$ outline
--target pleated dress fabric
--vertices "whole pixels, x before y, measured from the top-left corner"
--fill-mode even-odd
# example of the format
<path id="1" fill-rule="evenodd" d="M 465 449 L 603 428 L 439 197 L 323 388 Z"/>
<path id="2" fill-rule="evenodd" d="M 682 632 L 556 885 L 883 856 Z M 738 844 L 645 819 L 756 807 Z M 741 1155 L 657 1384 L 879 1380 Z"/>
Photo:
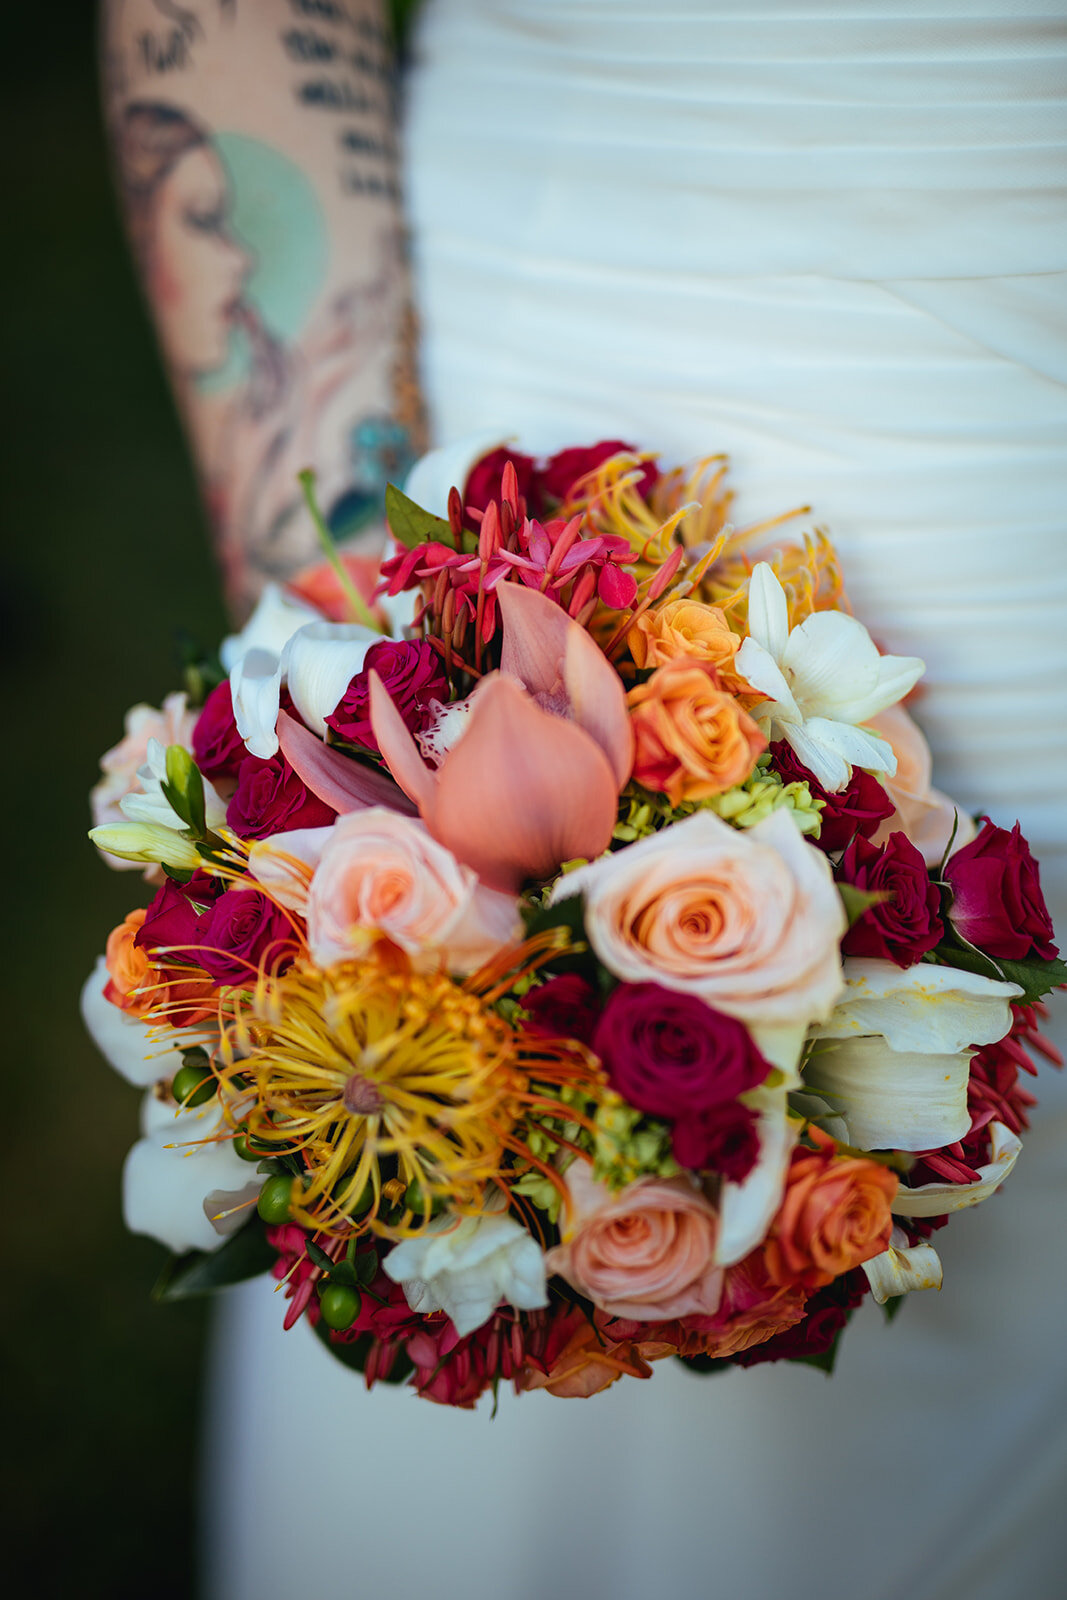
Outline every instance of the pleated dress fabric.
<path id="1" fill-rule="evenodd" d="M 1067 935 L 1067 325 L 1064 318 L 1067 37 L 1063 5 L 1041 4 L 667 0 L 427 0 L 408 86 L 407 176 L 427 400 L 438 441 L 493 427 L 534 452 L 615 435 L 661 450 L 668 463 L 729 451 L 739 524 L 806 503 L 839 546 L 854 607 L 886 649 L 926 659 L 929 689 L 916 711 L 935 749 L 940 787 L 1009 826 L 1017 817 L 1041 858 L 1050 907 Z M 867 1305 L 853 1323 L 832 1381 L 812 1369 L 772 1366 L 701 1380 L 671 1364 L 585 1403 L 502 1396 L 499 1415 L 451 1413 L 381 1388 L 368 1395 L 299 1329 L 282 1334 L 280 1305 L 265 1283 L 232 1294 L 222 1312 L 207 1444 L 208 1591 L 219 1600 L 289 1596 L 308 1583 L 357 1596 L 538 1600 L 554 1592 L 618 1599 L 687 1593 L 829 1600 L 1050 1600 L 1063 1592 L 1067 1482 L 1067 1093 L 1062 1078 L 1042 1073 L 1040 1113 L 1006 1192 L 939 1234 L 946 1290 L 911 1297 L 891 1328 Z"/>

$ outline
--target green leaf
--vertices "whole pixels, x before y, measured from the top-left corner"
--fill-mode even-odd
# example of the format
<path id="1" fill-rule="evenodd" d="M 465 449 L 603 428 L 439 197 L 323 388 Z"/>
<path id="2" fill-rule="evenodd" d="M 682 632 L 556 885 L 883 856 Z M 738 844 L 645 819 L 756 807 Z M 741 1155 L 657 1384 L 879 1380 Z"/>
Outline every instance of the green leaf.
<path id="1" fill-rule="evenodd" d="M 840 1332 L 830 1347 L 825 1351 L 815 1354 L 789 1358 L 799 1364 L 806 1364 L 824 1372 L 829 1376 L 834 1370 L 841 1341 Z"/>
<path id="2" fill-rule="evenodd" d="M 409 549 L 414 549 L 423 544 L 434 541 L 443 543 L 455 548 L 450 524 L 419 506 L 394 485 L 390 483 L 385 490 L 385 512 L 390 531 L 395 539 Z"/>
<path id="3" fill-rule="evenodd" d="M 1000 981 L 1002 976 L 998 966 L 993 960 L 975 949 L 962 947 L 952 943 L 947 942 L 937 945 L 932 954 L 940 963 Z"/>
<path id="4" fill-rule="evenodd" d="M 895 1318 L 905 1302 L 907 1294 L 891 1297 L 883 1303 L 881 1308 L 886 1322 L 892 1322 Z"/>
<path id="5" fill-rule="evenodd" d="M 864 891 L 850 884 L 838 882 L 837 887 L 850 927 L 854 925 L 870 907 L 885 901 L 890 897 L 885 891 Z"/>
<path id="6" fill-rule="evenodd" d="M 1028 1003 L 1041 998 L 1053 990 L 1067 983 L 1067 966 L 1060 958 L 1049 961 L 1033 960 L 1022 962 L 999 960 L 998 964 L 1007 981 L 1018 984 L 1024 991 L 1021 1003 Z"/>
<path id="7" fill-rule="evenodd" d="M 305 1252 L 314 1265 L 328 1272 L 333 1270 L 335 1264 L 332 1258 L 313 1240 L 308 1238 L 305 1244 Z"/>
<path id="8" fill-rule="evenodd" d="M 379 1263 L 377 1252 L 372 1250 L 357 1255 L 354 1264 L 355 1275 L 358 1285 L 364 1288 L 372 1282 L 377 1274 Z"/>
<path id="9" fill-rule="evenodd" d="M 152 1291 L 152 1298 L 160 1303 L 199 1296 L 268 1272 L 277 1260 L 277 1254 L 267 1241 L 264 1226 L 256 1216 L 229 1238 L 214 1252 L 195 1251 L 171 1258 L 161 1273 Z"/>

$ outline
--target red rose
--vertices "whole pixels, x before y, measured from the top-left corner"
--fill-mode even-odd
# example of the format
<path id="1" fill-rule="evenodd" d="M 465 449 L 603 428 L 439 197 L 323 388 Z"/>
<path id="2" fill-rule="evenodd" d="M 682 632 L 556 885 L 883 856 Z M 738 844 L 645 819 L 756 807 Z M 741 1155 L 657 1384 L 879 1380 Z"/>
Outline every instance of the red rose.
<path id="1" fill-rule="evenodd" d="M 197 965 L 199 961 L 197 949 L 197 923 L 202 913 L 212 905 L 224 887 L 217 878 L 198 870 L 186 885 L 179 885 L 170 879 L 166 880 L 147 909 L 144 921 L 134 940 L 135 946 L 150 953 L 162 949 L 175 952 L 173 959 L 179 964 Z"/>
<path id="2" fill-rule="evenodd" d="M 248 756 L 248 752 L 236 726 L 232 709 L 231 687 L 228 680 L 224 680 L 209 693 L 193 731 L 192 747 L 195 760 L 202 774 L 211 780 L 236 778 L 241 765 Z"/>
<path id="3" fill-rule="evenodd" d="M 412 735 L 422 732 L 427 723 L 429 700 L 436 699 L 447 704 L 449 692 L 448 681 L 441 659 L 427 641 L 383 640 L 368 649 L 362 670 L 353 678 L 336 708 L 325 720 L 344 739 L 372 753 L 380 753 L 371 724 L 369 708 L 369 672 L 376 671 Z"/>
<path id="4" fill-rule="evenodd" d="M 601 441 L 590 446 L 565 449 L 551 457 L 539 474 L 541 492 L 545 498 L 563 502 L 582 477 L 596 469 L 601 463 L 622 452 L 637 453 L 637 447 L 617 439 Z M 637 487 L 640 494 L 646 498 L 660 476 L 655 463 L 644 463 L 642 475 Z"/>
<path id="5" fill-rule="evenodd" d="M 760 1149 L 757 1112 L 735 1100 L 681 1118 L 675 1122 L 672 1137 L 672 1152 L 679 1164 L 695 1171 L 713 1171 L 733 1182 L 742 1182 L 756 1164 Z"/>
<path id="6" fill-rule="evenodd" d="M 265 838 L 282 831 L 330 825 L 337 814 L 307 788 L 280 753 L 267 760 L 250 757 L 241 765 L 237 788 L 227 807 L 227 823 L 240 838 Z"/>
<path id="7" fill-rule="evenodd" d="M 827 854 L 843 850 L 857 834 L 868 839 L 876 831 L 880 823 L 894 814 L 894 804 L 878 780 L 856 766 L 846 787 L 841 793 L 828 793 L 802 764 L 785 740 L 772 744 L 773 766 L 785 783 L 805 781 L 813 797 L 823 802 L 820 836 L 814 842 Z"/>
<path id="8" fill-rule="evenodd" d="M 536 508 L 532 503 L 537 500 L 536 471 L 534 458 L 501 446 L 480 459 L 472 468 L 463 491 L 463 505 L 483 512 L 491 502 L 497 502 L 501 499 L 503 471 L 509 460 L 515 467 L 519 496 L 527 500 L 531 515 Z"/>
<path id="9" fill-rule="evenodd" d="M 595 990 L 591 984 L 576 974 L 566 974 L 551 978 L 526 996 L 522 1004 L 529 1017 L 524 1025 L 529 1032 L 548 1037 L 574 1039 L 591 1046 L 599 1014 L 599 1006 Z"/>
<path id="10" fill-rule="evenodd" d="M 253 982 L 260 968 L 281 973 L 291 964 L 296 949 L 293 928 L 286 914 L 264 894 L 256 889 L 231 888 L 222 893 L 209 910 L 202 913 L 196 922 L 197 956 L 200 965 L 218 984 L 247 985 Z"/>
<path id="11" fill-rule="evenodd" d="M 716 1011 L 699 998 L 651 983 L 621 984 L 609 998 L 595 1033 L 594 1048 L 604 1064 L 613 1087 L 636 1109 L 671 1120 L 723 1105 L 762 1082 L 770 1069 L 741 1021 Z"/>
<path id="12" fill-rule="evenodd" d="M 845 852 L 837 873 L 839 880 L 865 891 L 886 893 L 888 898 L 868 908 L 846 933 L 841 949 L 848 955 L 887 959 L 904 968 L 912 965 L 942 940 L 944 929 L 939 914 L 940 897 L 921 854 L 903 833 L 893 833 L 881 848 L 857 836 Z"/>
<path id="13" fill-rule="evenodd" d="M 1021 961 L 1029 957 L 1052 961 L 1059 952 L 1053 940 L 1054 929 L 1040 887 L 1039 869 L 1017 823 L 1010 832 L 987 821 L 976 838 L 950 858 L 944 872 L 953 893 L 948 919 L 959 936 L 992 957 Z"/>

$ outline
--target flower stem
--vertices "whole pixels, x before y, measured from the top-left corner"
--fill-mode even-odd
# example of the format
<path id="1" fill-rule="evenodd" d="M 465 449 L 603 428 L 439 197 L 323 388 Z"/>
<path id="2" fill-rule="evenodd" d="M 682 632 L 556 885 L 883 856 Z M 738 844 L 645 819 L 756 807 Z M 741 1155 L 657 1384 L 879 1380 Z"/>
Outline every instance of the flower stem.
<path id="1" fill-rule="evenodd" d="M 353 615 L 358 622 L 376 632 L 382 632 L 366 602 L 359 592 L 341 558 L 315 498 L 315 474 L 313 469 L 307 468 L 297 474 L 305 500 L 325 556 L 333 569 L 350 605 Z"/>

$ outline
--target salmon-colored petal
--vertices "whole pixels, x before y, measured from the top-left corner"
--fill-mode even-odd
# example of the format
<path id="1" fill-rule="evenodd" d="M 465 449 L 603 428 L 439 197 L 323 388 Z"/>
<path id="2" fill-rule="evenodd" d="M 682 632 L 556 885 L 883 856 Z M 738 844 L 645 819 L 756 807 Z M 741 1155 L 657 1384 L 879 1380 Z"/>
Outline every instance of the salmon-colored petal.
<path id="1" fill-rule="evenodd" d="M 377 673 L 371 669 L 368 675 L 371 722 L 376 741 L 390 771 L 402 790 L 416 805 L 424 818 L 432 808 L 437 781 L 434 773 L 428 769 L 409 730 Z"/>
<path id="2" fill-rule="evenodd" d="M 610 766 L 596 743 L 576 725 L 540 710 L 515 681 L 502 674 L 487 677 L 479 687 L 467 730 L 449 753 L 437 775 L 437 794 L 426 820 L 432 834 L 495 889 L 514 890 L 526 879 L 548 878 L 567 859 L 598 856 L 609 844 L 616 816 L 617 790 Z"/>
<path id="3" fill-rule="evenodd" d="M 532 694 L 553 698 L 565 697 L 559 712 L 582 727 L 601 747 L 615 775 L 618 790 L 630 777 L 634 756 L 634 738 L 624 690 L 617 673 L 585 629 L 571 619 L 560 606 L 536 590 L 515 584 L 502 584 L 496 590 L 503 622 L 501 670 L 521 680 Z"/>
<path id="4" fill-rule="evenodd" d="M 294 719 L 283 712 L 278 716 L 277 733 L 282 754 L 307 788 L 326 804 L 342 815 L 367 806 L 380 805 L 408 815 L 414 814 L 416 808 L 387 775 L 371 769 L 329 747 Z"/>

